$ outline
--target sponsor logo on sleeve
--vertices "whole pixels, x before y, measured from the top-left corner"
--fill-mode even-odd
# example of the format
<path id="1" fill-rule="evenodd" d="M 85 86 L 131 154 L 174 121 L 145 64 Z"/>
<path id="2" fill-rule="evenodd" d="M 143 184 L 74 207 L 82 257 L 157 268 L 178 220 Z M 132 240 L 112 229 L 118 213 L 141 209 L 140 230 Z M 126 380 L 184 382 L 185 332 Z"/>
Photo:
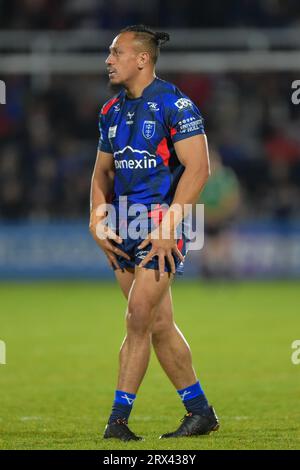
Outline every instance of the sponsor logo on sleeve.
<path id="1" fill-rule="evenodd" d="M 182 120 L 178 122 L 177 127 L 179 133 L 187 133 L 192 132 L 198 130 L 202 127 L 203 123 L 203 119 L 202 118 L 196 119 L 195 117 L 191 117 Z"/>
<path id="2" fill-rule="evenodd" d="M 114 138 L 116 135 L 117 125 L 109 127 L 108 138 Z"/>
<path id="3" fill-rule="evenodd" d="M 176 107 L 180 110 L 191 108 L 192 108 L 193 104 L 191 100 L 187 98 L 180 98 L 174 103 Z"/>

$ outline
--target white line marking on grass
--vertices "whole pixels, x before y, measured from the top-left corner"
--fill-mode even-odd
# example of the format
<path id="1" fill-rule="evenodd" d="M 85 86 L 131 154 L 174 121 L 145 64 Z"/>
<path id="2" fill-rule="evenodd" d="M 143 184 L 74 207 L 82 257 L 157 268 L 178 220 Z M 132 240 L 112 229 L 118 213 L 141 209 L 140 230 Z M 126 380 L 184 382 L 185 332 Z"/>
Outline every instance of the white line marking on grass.
<path id="1" fill-rule="evenodd" d="M 20 417 L 20 421 L 34 421 L 41 420 L 44 418 L 37 416 L 22 416 L 24 417 Z"/>

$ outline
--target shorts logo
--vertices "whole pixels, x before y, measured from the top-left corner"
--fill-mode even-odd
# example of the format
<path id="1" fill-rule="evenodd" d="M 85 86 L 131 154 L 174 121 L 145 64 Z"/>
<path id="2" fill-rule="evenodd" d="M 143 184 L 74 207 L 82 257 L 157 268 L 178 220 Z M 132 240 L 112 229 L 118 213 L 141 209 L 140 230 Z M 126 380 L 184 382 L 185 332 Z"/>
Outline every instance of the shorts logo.
<path id="1" fill-rule="evenodd" d="M 181 98 L 175 102 L 175 106 L 180 110 L 187 108 L 191 108 L 192 106 L 192 101 L 186 98 Z"/>
<path id="2" fill-rule="evenodd" d="M 143 128 L 142 130 L 143 136 L 147 139 L 151 139 L 155 133 L 156 122 L 155 121 L 151 121 L 145 120 L 143 124 Z"/>
<path id="3" fill-rule="evenodd" d="M 148 251 L 143 250 L 138 252 L 137 251 L 136 256 L 138 258 L 143 259 L 147 256 L 148 252 Z"/>
<path id="4" fill-rule="evenodd" d="M 108 138 L 114 138 L 116 135 L 117 125 L 111 127 L 109 127 Z"/>

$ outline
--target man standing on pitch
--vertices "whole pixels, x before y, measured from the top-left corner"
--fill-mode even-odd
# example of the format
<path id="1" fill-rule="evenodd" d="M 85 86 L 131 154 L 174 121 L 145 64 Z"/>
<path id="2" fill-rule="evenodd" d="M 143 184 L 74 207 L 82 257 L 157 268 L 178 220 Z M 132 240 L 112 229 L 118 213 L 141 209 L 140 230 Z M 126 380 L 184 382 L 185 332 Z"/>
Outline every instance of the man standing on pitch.
<path id="1" fill-rule="evenodd" d="M 176 431 L 160 436 L 164 438 L 207 434 L 219 428 L 218 420 L 213 408 L 209 405 L 193 368 L 190 348 L 173 319 L 171 285 L 175 273 L 182 274 L 186 247 L 186 237 L 184 233 L 177 240 L 176 231 L 183 222 L 184 206 L 195 204 L 209 175 L 209 162 L 207 144 L 201 114 L 192 101 L 173 85 L 156 77 L 155 68 L 161 45 L 170 39 L 167 33 L 154 32 L 142 25 L 128 27 L 121 31 L 112 42 L 106 62 L 110 84 L 122 86 L 122 91 L 104 105 L 101 111 L 99 123 L 100 135 L 99 146 L 91 186 L 91 207 L 90 230 L 96 241 L 106 255 L 121 288 L 128 301 L 126 320 L 127 333 L 120 350 L 119 376 L 111 415 L 105 430 L 104 438 L 117 438 L 124 441 L 141 439 L 128 428 L 128 420 L 136 395 L 147 369 L 152 345 L 163 369 L 177 390 L 187 411 L 182 423 Z M 131 218 L 120 209 L 120 201 L 127 197 L 128 207 L 139 203 L 144 209 L 144 219 L 149 229 L 144 237 L 122 237 L 121 225 L 124 217 Z M 109 202 L 115 207 L 117 216 L 115 229 L 106 230 L 104 235 L 99 238 L 97 228 L 106 215 L 104 208 Z"/>

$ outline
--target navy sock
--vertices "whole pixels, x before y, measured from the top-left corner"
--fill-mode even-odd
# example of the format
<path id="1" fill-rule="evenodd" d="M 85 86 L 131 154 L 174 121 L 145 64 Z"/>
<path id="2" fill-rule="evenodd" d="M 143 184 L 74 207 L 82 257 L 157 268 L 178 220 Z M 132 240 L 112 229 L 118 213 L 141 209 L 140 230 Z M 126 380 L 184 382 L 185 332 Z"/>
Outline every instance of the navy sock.
<path id="1" fill-rule="evenodd" d="M 118 419 L 124 419 L 128 421 L 133 405 L 136 395 L 125 392 L 124 391 L 116 390 L 115 395 L 115 399 L 113 405 L 111 414 L 108 423 L 110 424 L 114 422 Z"/>
<path id="2" fill-rule="evenodd" d="M 204 393 L 200 385 L 199 381 L 194 384 L 190 386 L 183 389 L 177 391 L 181 398 L 186 409 L 188 413 L 199 414 L 206 414 L 209 410 L 209 405 Z"/>

